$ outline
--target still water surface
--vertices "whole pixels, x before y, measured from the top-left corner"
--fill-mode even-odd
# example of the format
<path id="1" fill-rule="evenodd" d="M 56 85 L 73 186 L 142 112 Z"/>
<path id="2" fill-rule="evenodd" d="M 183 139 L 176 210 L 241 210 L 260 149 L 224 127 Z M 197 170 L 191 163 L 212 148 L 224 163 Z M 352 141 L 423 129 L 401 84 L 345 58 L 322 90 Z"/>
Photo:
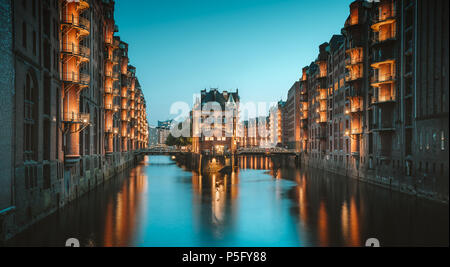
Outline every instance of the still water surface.
<path id="1" fill-rule="evenodd" d="M 83 246 L 240 246 L 362 246 L 368 238 L 378 238 L 384 246 L 448 246 L 449 211 L 447 206 L 419 199 L 317 170 L 304 170 L 288 169 L 270 170 L 270 159 L 262 157 L 249 157 L 242 160 L 241 168 L 236 174 L 203 176 L 184 170 L 167 156 L 151 156 L 135 168 L 117 177 L 55 214 L 47 218 L 13 240 L 7 245 L 20 246 L 63 246 L 68 238 L 78 238 Z"/>

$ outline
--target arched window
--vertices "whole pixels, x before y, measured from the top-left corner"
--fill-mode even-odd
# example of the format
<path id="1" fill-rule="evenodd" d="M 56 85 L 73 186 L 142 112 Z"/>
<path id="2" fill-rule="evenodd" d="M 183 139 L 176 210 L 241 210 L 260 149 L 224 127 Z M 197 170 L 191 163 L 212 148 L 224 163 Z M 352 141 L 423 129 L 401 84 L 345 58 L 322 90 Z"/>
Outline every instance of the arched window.
<path id="1" fill-rule="evenodd" d="M 24 134 L 23 141 L 24 161 L 37 160 L 37 155 L 36 151 L 37 145 L 36 146 L 37 134 L 36 132 L 37 128 L 37 97 L 38 89 L 36 85 L 35 81 L 29 73 L 26 78 L 26 82 L 24 90 L 24 123 L 23 128 Z"/>

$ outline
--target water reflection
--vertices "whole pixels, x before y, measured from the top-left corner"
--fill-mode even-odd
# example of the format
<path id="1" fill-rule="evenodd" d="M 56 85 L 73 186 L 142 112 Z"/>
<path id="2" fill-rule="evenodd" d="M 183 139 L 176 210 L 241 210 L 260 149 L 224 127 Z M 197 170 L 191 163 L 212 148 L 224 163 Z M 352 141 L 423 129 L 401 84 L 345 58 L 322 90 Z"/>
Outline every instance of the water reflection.
<path id="1" fill-rule="evenodd" d="M 129 179 L 123 183 L 122 187 L 117 195 L 110 195 L 106 209 L 103 246 L 111 247 L 112 246 L 126 246 L 130 244 L 135 233 L 138 223 L 137 219 L 141 218 L 140 209 L 142 202 L 141 195 L 146 193 L 147 187 L 147 177 L 142 169 L 144 166 L 138 166 L 129 173 Z"/>
<path id="2" fill-rule="evenodd" d="M 287 159 L 260 156 L 243 156 L 239 162 L 240 170 L 228 175 L 203 175 L 180 168 L 170 158 L 151 156 L 131 171 L 115 178 L 56 214 L 46 219 L 12 241 L 9 245 L 61 246 L 67 238 L 74 237 L 79 238 L 83 245 L 98 246 L 362 246 L 367 238 L 376 237 L 386 246 L 418 245 L 423 246 L 448 246 L 448 207 L 415 198 L 320 171 L 293 168 Z"/>

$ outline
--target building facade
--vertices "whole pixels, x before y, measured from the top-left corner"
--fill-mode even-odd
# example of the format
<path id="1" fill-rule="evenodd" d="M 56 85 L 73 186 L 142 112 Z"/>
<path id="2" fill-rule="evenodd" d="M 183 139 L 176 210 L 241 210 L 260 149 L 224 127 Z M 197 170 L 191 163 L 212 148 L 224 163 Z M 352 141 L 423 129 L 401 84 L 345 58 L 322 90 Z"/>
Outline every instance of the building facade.
<path id="1" fill-rule="evenodd" d="M 448 1 L 381 0 L 380 2 L 354 1 L 350 6 L 350 14 L 340 35 L 333 36 L 329 43 L 320 45 L 318 58 L 303 73 L 307 78 L 307 104 L 301 104 L 303 112 L 308 107 L 308 124 L 302 127 L 308 129 L 308 146 L 299 150 L 306 164 L 375 183 L 397 188 L 402 191 L 448 201 L 448 73 L 449 69 L 448 54 L 449 40 Z"/>
<path id="2" fill-rule="evenodd" d="M 239 130 L 239 111 L 240 99 L 238 90 L 231 92 L 225 91 L 221 92 L 217 89 L 210 89 L 209 91 L 205 90 L 201 91 L 200 97 L 194 107 L 192 126 L 193 133 L 192 148 L 194 153 L 203 153 L 203 152 L 219 154 L 236 151 L 240 140 L 237 135 Z"/>
<path id="3" fill-rule="evenodd" d="M 269 122 L 270 142 L 271 146 L 275 147 L 277 144 L 281 144 L 282 140 L 282 129 L 281 124 L 282 126 L 281 115 L 281 111 L 278 107 L 278 105 L 275 105 L 270 108 L 269 113 Z"/>
<path id="4" fill-rule="evenodd" d="M 297 80 L 292 86 L 288 93 L 285 109 L 286 113 L 286 122 L 284 130 L 287 135 L 286 146 L 291 149 L 299 150 L 301 141 L 300 138 L 300 132 L 301 126 L 300 128 L 301 121 L 300 117 L 301 101 L 301 92 L 300 88 L 301 82 Z"/>
<path id="5" fill-rule="evenodd" d="M 1 177 L 1 190 L 0 209 L 13 210 L 0 218 L 1 239 L 9 238 L 90 190 L 133 162 L 134 152 L 148 146 L 148 128 L 142 91 L 137 90 L 135 105 L 127 106 L 124 113 L 120 115 L 120 98 L 133 102 L 134 74 L 130 72 L 127 59 L 116 54 L 120 47 L 120 39 L 114 36 L 118 29 L 114 21 L 114 1 L 74 1 L 61 0 L 53 1 L 2 1 L 2 24 L 10 27 L 7 36 L 2 37 L 2 47 L 6 60 L 1 72 L 9 75 L 1 82 L 10 82 L 9 91 L 4 93 L 5 99 L 9 97 L 9 104 L 2 105 L 1 118 L 5 125 L 12 124 L 8 131 L 2 129 L 2 164 L 9 165 L 1 170 L 10 174 Z M 131 125 L 136 129 L 135 134 L 128 134 Z M 136 112 L 134 125 L 130 109 Z M 128 145 L 129 139 L 133 145 Z"/>

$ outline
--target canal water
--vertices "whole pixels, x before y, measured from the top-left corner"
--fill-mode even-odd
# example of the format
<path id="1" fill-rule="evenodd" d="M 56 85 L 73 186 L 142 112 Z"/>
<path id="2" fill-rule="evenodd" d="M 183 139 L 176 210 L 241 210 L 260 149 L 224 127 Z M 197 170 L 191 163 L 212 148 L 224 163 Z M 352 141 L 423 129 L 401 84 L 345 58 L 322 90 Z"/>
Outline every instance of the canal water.
<path id="1" fill-rule="evenodd" d="M 263 246 L 285 247 L 310 246 L 363 246 L 368 238 L 378 238 L 383 246 L 448 246 L 449 212 L 448 206 L 420 199 L 318 170 L 301 170 L 293 168 L 272 170 L 270 158 L 262 157 L 242 157 L 239 171 L 230 175 L 218 175 L 202 176 L 186 170 L 166 156 L 149 156 L 135 168 L 115 178 L 53 215 L 43 220 L 7 244 L 11 246 L 63 246 L 68 238 L 78 238 L 83 246 L 165 246 L 236 246 L 240 247 Z"/>

